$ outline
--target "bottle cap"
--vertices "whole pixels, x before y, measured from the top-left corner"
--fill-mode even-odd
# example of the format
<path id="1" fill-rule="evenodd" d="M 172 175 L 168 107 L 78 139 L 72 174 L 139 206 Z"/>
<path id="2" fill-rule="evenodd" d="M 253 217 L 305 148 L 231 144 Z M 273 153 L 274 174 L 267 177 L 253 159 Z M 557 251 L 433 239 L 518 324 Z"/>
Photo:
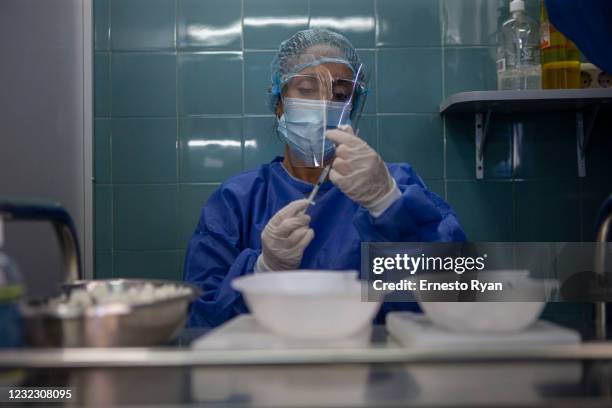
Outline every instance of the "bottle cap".
<path id="1" fill-rule="evenodd" d="M 524 0 L 512 0 L 510 4 L 510 12 L 513 13 L 517 11 L 525 11 L 525 4 Z"/>

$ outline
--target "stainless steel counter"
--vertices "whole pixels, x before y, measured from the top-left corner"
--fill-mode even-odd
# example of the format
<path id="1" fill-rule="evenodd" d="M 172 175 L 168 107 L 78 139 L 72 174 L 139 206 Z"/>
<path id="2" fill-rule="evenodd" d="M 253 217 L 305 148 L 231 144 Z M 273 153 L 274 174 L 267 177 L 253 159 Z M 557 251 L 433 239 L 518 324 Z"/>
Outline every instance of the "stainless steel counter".
<path id="1" fill-rule="evenodd" d="M 192 350 L 185 344 L 162 348 L 27 350 L 0 351 L 0 378 L 13 378 L 13 383 L 25 386 L 60 386 L 72 388 L 75 398 L 66 406 L 275 406 L 282 407 L 305 406 L 492 406 L 612 406 L 612 343 L 587 343 L 575 346 L 534 347 L 510 349 L 430 349 L 401 347 L 385 336 L 384 329 L 375 330 L 371 347 L 344 349 L 228 350 Z"/>
<path id="2" fill-rule="evenodd" d="M 149 407 L 174 406 L 229 406 L 234 407 L 267 406 L 283 407 L 376 406 L 519 406 L 560 407 L 612 406 L 611 390 L 612 366 L 608 361 L 569 361 L 437 363 L 333 364 L 199 366 L 98 368 L 56 369 L 25 369 L 15 370 L 21 386 L 69 387 L 75 397 L 64 406 L 145 406 Z"/>
<path id="3" fill-rule="evenodd" d="M 162 348 L 80 348 L 0 351 L 0 368 L 60 368 L 133 367 L 191 367 L 224 366 L 291 365 L 386 364 L 391 363 L 413 364 L 516 362 L 534 361 L 543 362 L 589 361 L 612 361 L 612 342 L 604 343 L 586 343 L 574 346 L 547 346 L 512 348 L 456 348 L 452 349 L 428 348 L 405 348 L 394 345 L 372 348 L 334 349 L 251 350 L 201 350 Z"/>
<path id="4" fill-rule="evenodd" d="M 446 348 L 403 347 L 389 336 L 384 326 L 375 326 L 369 336 L 351 345 L 328 345 L 321 347 L 314 345 L 285 343 L 272 349 L 265 343 L 241 342 L 243 348 L 218 344 L 211 349 L 192 348 L 206 331 L 195 329 L 185 329 L 175 344 L 164 347 L 136 348 L 76 348 L 0 350 L 0 368 L 58 368 L 111 367 L 178 367 L 280 365 L 306 365 L 414 363 L 452 363 L 534 361 L 583 361 L 612 360 L 612 342 L 599 342 L 589 341 L 574 345 L 521 346 L 516 348 L 493 346 L 485 347 L 481 344 L 476 348 L 469 346 Z"/>

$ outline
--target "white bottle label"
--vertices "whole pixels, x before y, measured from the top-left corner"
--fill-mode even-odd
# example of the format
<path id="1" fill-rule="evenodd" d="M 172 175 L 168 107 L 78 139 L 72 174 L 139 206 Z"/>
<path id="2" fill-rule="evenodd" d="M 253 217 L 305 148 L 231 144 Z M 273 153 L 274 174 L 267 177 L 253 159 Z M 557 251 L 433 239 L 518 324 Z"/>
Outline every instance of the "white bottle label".
<path id="1" fill-rule="evenodd" d="M 545 22 L 541 24 L 540 31 L 540 47 L 543 49 L 549 48 L 551 45 L 551 41 L 550 24 Z"/>

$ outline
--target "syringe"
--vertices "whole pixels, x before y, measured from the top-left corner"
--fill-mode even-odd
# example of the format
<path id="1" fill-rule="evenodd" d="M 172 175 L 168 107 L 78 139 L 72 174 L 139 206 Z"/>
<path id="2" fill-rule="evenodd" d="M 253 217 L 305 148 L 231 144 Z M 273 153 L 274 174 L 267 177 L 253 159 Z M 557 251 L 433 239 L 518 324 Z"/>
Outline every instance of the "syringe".
<path id="1" fill-rule="evenodd" d="M 327 164 L 324 168 L 321 173 L 319 178 L 317 181 L 308 197 L 309 206 L 315 204 L 314 202 L 314 198 L 315 198 L 319 190 L 321 185 L 325 182 L 328 176 L 331 169 L 331 164 Z"/>

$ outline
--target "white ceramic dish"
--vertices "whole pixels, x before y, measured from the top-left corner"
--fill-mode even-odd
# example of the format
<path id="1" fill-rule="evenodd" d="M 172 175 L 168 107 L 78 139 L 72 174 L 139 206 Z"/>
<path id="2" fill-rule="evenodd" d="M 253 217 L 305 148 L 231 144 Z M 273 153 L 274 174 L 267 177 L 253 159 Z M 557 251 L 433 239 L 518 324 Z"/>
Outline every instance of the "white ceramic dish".
<path id="1" fill-rule="evenodd" d="M 494 334 L 513 333 L 525 330 L 537 321 L 545 305 L 545 299 L 547 295 L 546 281 L 536 280 L 529 278 L 529 272 L 520 270 L 480 271 L 477 276 L 481 282 L 504 282 L 504 288 L 503 293 L 483 294 L 477 294 L 474 302 L 433 302 L 419 301 L 420 305 L 427 317 L 438 327 L 457 332 L 478 334 L 487 333 Z M 498 300 L 508 299 L 508 301 L 492 301 L 493 299 Z M 512 301 L 518 299 L 525 299 L 525 301 Z M 509 289 L 506 289 L 506 283 L 510 284 Z M 448 279 L 440 276 L 440 280 Z M 432 279 L 436 274 L 432 274 Z"/>
<path id="2" fill-rule="evenodd" d="M 436 326 L 456 332 L 481 334 L 486 333 L 511 333 L 523 331 L 533 324 L 539 317 L 545 304 L 545 302 L 426 302 L 419 304 L 426 315 Z"/>
<path id="3" fill-rule="evenodd" d="M 357 278 L 357 271 L 322 271 L 293 271 L 261 273 L 237 278 L 232 281 L 232 286 L 242 293 L 250 310 L 261 325 L 277 334 L 294 338 L 318 340 L 343 338 L 361 333 L 368 328 L 381 303 L 361 301 L 362 283 Z"/>

